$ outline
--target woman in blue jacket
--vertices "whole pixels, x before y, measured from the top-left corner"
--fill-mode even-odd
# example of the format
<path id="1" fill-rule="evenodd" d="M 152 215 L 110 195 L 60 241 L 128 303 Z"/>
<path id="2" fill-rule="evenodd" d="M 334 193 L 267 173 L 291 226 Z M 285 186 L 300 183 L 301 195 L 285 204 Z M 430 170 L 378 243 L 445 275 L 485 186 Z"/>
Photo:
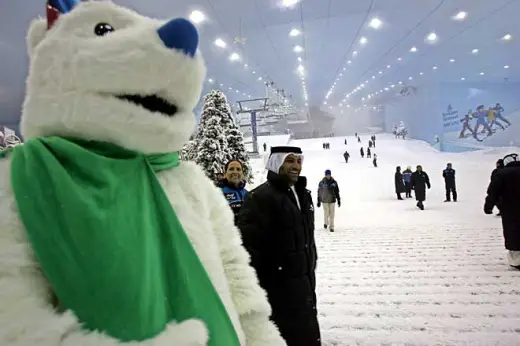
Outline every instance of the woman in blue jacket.
<path id="1" fill-rule="evenodd" d="M 225 178 L 221 181 L 221 188 L 224 195 L 230 207 L 234 213 L 235 217 L 240 210 L 247 194 L 245 187 L 243 164 L 237 160 L 231 160 L 226 163 L 224 171 Z"/>

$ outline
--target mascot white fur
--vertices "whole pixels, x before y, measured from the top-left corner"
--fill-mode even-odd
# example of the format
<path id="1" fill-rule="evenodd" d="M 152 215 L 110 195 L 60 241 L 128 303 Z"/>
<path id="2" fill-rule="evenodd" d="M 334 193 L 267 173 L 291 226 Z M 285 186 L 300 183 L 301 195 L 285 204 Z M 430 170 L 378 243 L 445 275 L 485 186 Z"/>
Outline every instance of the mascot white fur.
<path id="1" fill-rule="evenodd" d="M 182 18 L 164 22 L 148 18 L 109 2 L 82 2 L 71 0 L 48 1 L 46 19 L 38 19 L 31 24 L 28 36 L 30 67 L 21 125 L 25 143 L 3 154 L 0 163 L 0 337 L 2 346 L 106 346 L 129 345 L 172 346 L 281 346 L 286 344 L 269 318 L 271 308 L 251 266 L 229 207 L 220 193 L 195 163 L 178 161 L 177 153 L 188 139 L 195 125 L 193 109 L 199 99 L 205 75 L 204 63 L 197 50 L 198 36 L 195 26 Z"/>

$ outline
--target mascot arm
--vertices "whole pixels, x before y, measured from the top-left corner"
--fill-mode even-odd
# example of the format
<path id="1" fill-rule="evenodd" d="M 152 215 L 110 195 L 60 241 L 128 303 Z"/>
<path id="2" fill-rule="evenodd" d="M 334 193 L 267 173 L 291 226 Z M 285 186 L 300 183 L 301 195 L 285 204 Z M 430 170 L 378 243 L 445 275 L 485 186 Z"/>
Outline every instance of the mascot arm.
<path id="1" fill-rule="evenodd" d="M 275 325 L 270 320 L 271 309 L 264 290 L 260 287 L 256 273 L 249 263 L 249 255 L 243 246 L 239 231 L 234 224 L 234 218 L 230 208 L 219 190 L 212 186 L 208 187 L 212 192 L 209 198 L 211 207 L 211 219 L 219 244 L 221 256 L 231 291 L 234 304 L 240 318 L 240 322 L 246 337 L 247 346 L 285 346 L 286 344 Z"/>
<path id="2" fill-rule="evenodd" d="M 153 339 L 141 342 L 124 343 L 100 333 L 82 330 L 80 324 L 72 312 L 59 313 L 53 308 L 51 288 L 43 276 L 36 261 L 17 213 L 15 200 L 10 185 L 9 164 L 7 159 L 1 159 L 0 164 L 0 320 L 4 322 L 0 326 L 0 338 L 2 346 L 26 346 L 30 345 L 51 346 L 116 346 L 123 345 L 132 346 L 136 345 L 155 346 L 206 346 L 208 337 L 207 331 L 203 323 L 195 320 L 189 320 L 179 324 L 171 324 L 159 335 Z"/>

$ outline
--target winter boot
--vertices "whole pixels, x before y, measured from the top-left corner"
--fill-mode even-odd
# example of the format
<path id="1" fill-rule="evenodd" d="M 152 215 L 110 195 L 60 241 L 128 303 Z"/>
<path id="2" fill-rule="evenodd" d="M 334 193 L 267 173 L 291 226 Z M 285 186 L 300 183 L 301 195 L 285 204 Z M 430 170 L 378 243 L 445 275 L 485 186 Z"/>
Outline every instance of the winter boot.
<path id="1" fill-rule="evenodd" d="M 334 228 L 330 228 L 330 232 L 334 233 L 332 232 L 334 232 Z"/>
<path id="2" fill-rule="evenodd" d="M 327 229 L 328 225 L 326 224 L 324 224 L 324 229 Z"/>

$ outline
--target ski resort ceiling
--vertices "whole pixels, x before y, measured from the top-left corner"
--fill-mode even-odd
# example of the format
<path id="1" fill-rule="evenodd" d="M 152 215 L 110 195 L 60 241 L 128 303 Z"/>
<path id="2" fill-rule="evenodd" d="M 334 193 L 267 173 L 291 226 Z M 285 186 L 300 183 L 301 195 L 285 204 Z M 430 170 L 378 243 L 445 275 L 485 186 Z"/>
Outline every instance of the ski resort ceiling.
<path id="1" fill-rule="evenodd" d="M 401 85 L 412 85 L 431 82 L 450 82 L 463 83 L 487 81 L 502 82 L 520 81 L 520 27 L 518 23 L 520 0 L 247 0 L 115 0 L 116 3 L 128 6 L 146 15 L 164 18 L 179 16 L 189 17 L 199 27 L 201 38 L 200 48 L 206 59 L 208 70 L 205 89 L 218 88 L 226 92 L 231 102 L 265 96 L 265 82 L 272 83 L 275 89 L 281 90 L 299 106 L 344 107 Z M 18 122 L 27 66 L 24 37 L 30 18 L 44 14 L 44 0 L 0 1 L 0 123 L 8 125 Z"/>

